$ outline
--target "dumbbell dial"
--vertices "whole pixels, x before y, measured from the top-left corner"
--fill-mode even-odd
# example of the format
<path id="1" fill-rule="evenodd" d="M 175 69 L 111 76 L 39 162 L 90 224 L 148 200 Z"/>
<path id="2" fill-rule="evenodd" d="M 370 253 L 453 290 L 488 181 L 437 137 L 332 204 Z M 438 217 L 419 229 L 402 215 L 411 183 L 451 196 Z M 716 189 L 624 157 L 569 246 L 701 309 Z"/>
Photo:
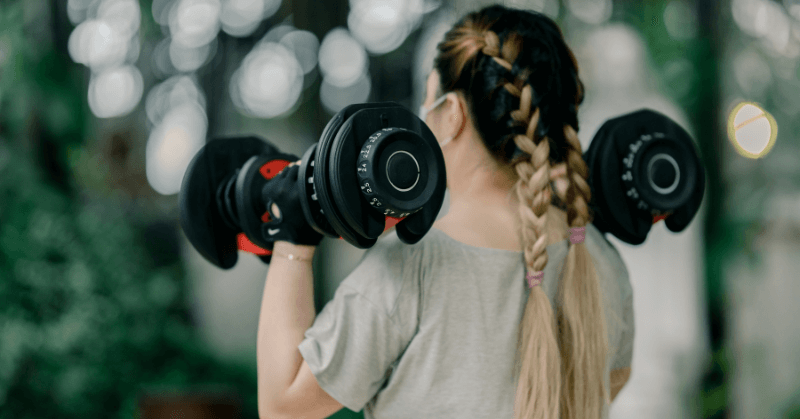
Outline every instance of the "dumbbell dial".
<path id="1" fill-rule="evenodd" d="M 686 155 L 688 151 L 683 144 L 666 137 L 663 132 L 656 131 L 641 134 L 637 139 L 629 144 L 627 152 L 621 162 L 621 178 L 624 184 L 624 192 L 627 199 L 634 203 L 636 209 L 649 212 L 655 216 L 666 214 L 684 204 L 692 189 L 686 187 L 687 171 L 693 170 L 685 162 L 689 161 Z"/>
<path id="2" fill-rule="evenodd" d="M 356 169 L 361 193 L 372 208 L 384 215 L 399 218 L 406 217 L 420 210 L 429 197 L 424 192 L 428 182 L 428 169 L 425 157 L 420 155 L 419 136 L 404 128 L 391 127 L 382 129 L 372 134 L 362 147 L 360 151 Z"/>

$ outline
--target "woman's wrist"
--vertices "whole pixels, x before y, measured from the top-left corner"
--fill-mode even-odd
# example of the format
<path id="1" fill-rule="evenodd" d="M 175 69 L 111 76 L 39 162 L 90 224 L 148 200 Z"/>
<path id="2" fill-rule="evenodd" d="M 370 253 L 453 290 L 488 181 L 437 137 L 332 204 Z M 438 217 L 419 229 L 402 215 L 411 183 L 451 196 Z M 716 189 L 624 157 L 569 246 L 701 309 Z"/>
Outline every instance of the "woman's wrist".
<path id="1" fill-rule="evenodd" d="M 312 260 L 317 246 L 299 245 L 284 241 L 275 241 L 273 248 L 273 255 L 275 255 L 292 260 Z"/>

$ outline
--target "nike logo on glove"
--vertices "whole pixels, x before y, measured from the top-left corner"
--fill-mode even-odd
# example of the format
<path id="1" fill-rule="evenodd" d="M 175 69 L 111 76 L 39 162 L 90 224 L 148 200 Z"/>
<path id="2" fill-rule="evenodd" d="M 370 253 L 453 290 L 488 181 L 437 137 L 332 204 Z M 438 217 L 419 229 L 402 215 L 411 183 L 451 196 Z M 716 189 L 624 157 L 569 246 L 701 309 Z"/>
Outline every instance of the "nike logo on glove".
<path id="1" fill-rule="evenodd" d="M 273 235 L 279 232 L 281 230 L 279 229 L 268 229 L 268 233 L 269 235 Z"/>

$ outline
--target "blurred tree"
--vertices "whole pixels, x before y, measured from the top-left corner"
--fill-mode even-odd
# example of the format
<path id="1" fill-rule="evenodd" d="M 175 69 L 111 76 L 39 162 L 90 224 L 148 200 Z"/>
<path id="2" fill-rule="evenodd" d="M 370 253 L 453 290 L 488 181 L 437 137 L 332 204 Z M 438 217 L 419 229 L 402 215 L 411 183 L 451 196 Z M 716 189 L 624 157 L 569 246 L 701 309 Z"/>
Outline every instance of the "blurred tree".
<path id="1" fill-rule="evenodd" d="M 638 29 L 646 41 L 654 63 L 664 77 L 668 94 L 674 98 L 691 118 L 691 124 L 696 133 L 700 157 L 705 168 L 707 183 L 704 199 L 707 205 L 703 237 L 705 253 L 705 294 L 708 304 L 706 309 L 712 354 L 711 361 L 700 385 L 700 392 L 697 396 L 698 416 L 705 418 L 723 418 L 729 416 L 728 395 L 728 381 L 729 377 L 728 354 L 724 346 L 725 334 L 723 272 L 723 260 L 729 252 L 730 244 L 738 234 L 724 218 L 722 204 L 725 193 L 723 186 L 719 163 L 724 145 L 724 129 L 720 123 L 720 81 L 719 64 L 724 37 L 720 25 L 721 2 L 716 0 L 691 2 L 692 12 L 697 18 L 697 35 L 675 40 L 662 21 L 670 1 L 640 2 L 632 0 L 616 0 L 624 11 L 619 17 Z M 694 69 L 693 77 L 685 77 L 673 86 L 665 68 L 671 59 L 676 57 L 686 58 Z"/>

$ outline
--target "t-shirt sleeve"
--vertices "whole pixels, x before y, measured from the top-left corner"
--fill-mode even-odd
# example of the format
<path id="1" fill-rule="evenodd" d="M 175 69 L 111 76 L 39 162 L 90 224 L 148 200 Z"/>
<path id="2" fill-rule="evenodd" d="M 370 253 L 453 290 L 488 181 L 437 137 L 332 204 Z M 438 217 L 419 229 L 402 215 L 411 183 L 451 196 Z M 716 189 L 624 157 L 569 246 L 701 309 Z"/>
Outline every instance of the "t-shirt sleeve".
<path id="1" fill-rule="evenodd" d="M 612 370 L 630 367 L 632 362 L 635 327 L 633 305 L 633 294 L 627 270 L 620 259 L 622 276 L 621 279 L 621 331 L 618 348 L 614 361 L 612 365 Z"/>
<path id="2" fill-rule="evenodd" d="M 313 324 L 305 333 L 305 337 L 298 348 L 322 389 L 350 410 L 358 412 L 377 394 L 389 376 L 390 367 L 401 356 L 414 334 L 416 317 L 415 280 L 410 269 L 404 268 L 402 244 L 393 246 L 388 240 L 381 240 L 367 251 L 358 265 L 339 285 L 333 297 L 318 314 Z"/>

